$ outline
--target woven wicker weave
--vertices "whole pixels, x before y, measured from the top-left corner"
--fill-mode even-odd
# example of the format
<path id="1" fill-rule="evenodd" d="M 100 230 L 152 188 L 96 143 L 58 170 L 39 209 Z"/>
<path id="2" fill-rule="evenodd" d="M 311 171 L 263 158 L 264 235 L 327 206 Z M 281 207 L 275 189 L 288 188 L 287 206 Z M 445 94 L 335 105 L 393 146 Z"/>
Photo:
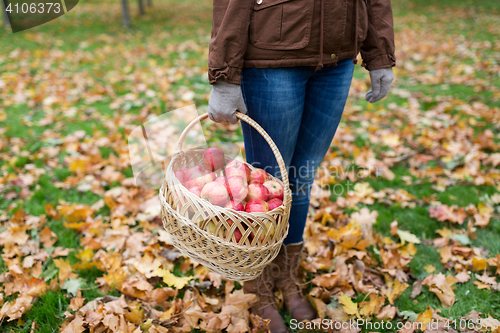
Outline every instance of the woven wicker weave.
<path id="1" fill-rule="evenodd" d="M 276 257 L 288 232 L 288 221 L 292 198 L 285 164 L 276 146 L 270 137 L 255 121 L 243 114 L 237 112 L 237 117 L 254 128 L 263 136 L 270 146 L 277 160 L 281 173 L 284 182 L 270 175 L 270 178 L 283 184 L 284 192 L 283 204 L 267 213 L 248 213 L 220 207 L 200 198 L 186 189 L 173 174 L 175 170 L 202 164 L 202 156 L 205 149 L 194 149 L 182 151 L 182 145 L 190 129 L 199 122 L 207 118 L 207 114 L 200 116 L 187 126 L 181 135 L 176 149 L 177 153 L 173 156 L 165 174 L 166 179 L 160 190 L 159 196 L 162 204 L 162 219 L 165 230 L 169 233 L 173 244 L 182 253 L 202 264 L 210 270 L 218 273 L 228 280 L 246 281 L 251 280 L 259 276 L 265 266 Z M 237 244 L 231 240 L 236 229 L 243 235 Z M 217 176 L 221 175 L 222 171 L 218 170 Z M 255 169 L 252 165 L 247 164 L 251 169 Z M 231 161 L 226 156 L 226 162 Z M 213 234 L 209 232 L 212 228 Z"/>

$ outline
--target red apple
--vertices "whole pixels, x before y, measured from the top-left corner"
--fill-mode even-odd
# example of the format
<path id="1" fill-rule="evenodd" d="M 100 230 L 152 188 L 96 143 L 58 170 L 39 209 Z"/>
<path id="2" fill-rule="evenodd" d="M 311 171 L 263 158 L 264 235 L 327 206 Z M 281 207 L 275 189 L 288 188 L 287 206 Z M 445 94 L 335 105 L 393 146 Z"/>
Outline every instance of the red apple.
<path id="1" fill-rule="evenodd" d="M 229 199 L 229 195 L 226 188 L 222 185 L 214 181 L 206 184 L 203 188 L 201 194 L 201 199 L 208 199 L 212 204 L 220 206 L 224 206 Z"/>
<path id="2" fill-rule="evenodd" d="M 224 176 L 220 176 L 214 181 L 216 182 L 224 186 L 225 186 L 229 193 L 230 193 L 229 185 L 228 182 L 228 178 Z"/>
<path id="3" fill-rule="evenodd" d="M 202 189 L 201 196 L 199 196 L 206 200 L 208 196 L 213 189 L 221 185 L 214 182 L 210 182 L 206 184 L 205 184 Z"/>
<path id="4" fill-rule="evenodd" d="M 240 239 L 241 239 L 242 235 L 241 231 L 239 229 L 235 229 L 234 233 L 233 231 L 233 237 L 228 241 L 236 242 L 234 243 L 239 243 Z M 227 230 L 225 230 L 224 235 L 225 238 L 227 239 L 229 231 Z"/>
<path id="5" fill-rule="evenodd" d="M 264 235 L 260 235 L 259 239 L 261 244 L 264 242 Z M 253 234 L 252 236 L 252 241 L 253 239 Z"/>
<path id="6" fill-rule="evenodd" d="M 204 176 L 203 167 L 201 166 L 194 166 L 185 171 L 185 181 L 184 185 L 188 188 L 195 187 L 195 186 L 202 187 L 206 182 L 201 178 Z"/>
<path id="7" fill-rule="evenodd" d="M 269 197 L 269 191 L 266 187 L 261 184 L 255 183 L 251 183 L 248 187 L 248 194 L 246 198 L 246 200 L 260 199 L 260 200 L 267 201 Z"/>
<path id="8" fill-rule="evenodd" d="M 199 186 L 195 186 L 188 189 L 188 190 L 193 193 L 199 197 L 201 197 L 202 188 L 198 187 Z"/>
<path id="9" fill-rule="evenodd" d="M 238 176 L 242 177 L 247 183 L 250 178 L 251 173 L 251 169 L 244 163 L 238 160 L 232 160 L 232 161 L 228 163 L 225 169 L 225 173 L 226 177 Z"/>
<path id="10" fill-rule="evenodd" d="M 212 172 L 209 172 L 207 173 L 201 177 L 205 183 L 207 183 L 215 181 L 217 177 L 216 174 Z"/>
<path id="11" fill-rule="evenodd" d="M 175 171 L 174 173 L 176 177 L 179 181 L 181 184 L 185 182 L 186 181 L 186 177 L 185 174 L 184 169 L 180 169 L 182 170 Z"/>
<path id="12" fill-rule="evenodd" d="M 207 170 L 214 171 L 223 167 L 225 163 L 224 153 L 222 149 L 218 148 L 210 147 L 204 152 L 203 157 L 203 162 Z"/>
<path id="13" fill-rule="evenodd" d="M 186 188 L 194 187 L 198 187 L 203 188 L 204 185 L 215 180 L 216 179 L 216 175 L 212 172 L 210 172 L 206 174 L 202 173 L 198 173 L 198 171 L 192 173 L 192 176 L 197 178 L 195 178 L 189 179 L 185 184 Z"/>
<path id="14" fill-rule="evenodd" d="M 245 211 L 249 213 L 256 212 L 265 212 L 269 211 L 269 208 L 267 202 L 264 201 L 259 199 L 253 199 L 249 201 L 248 201 L 245 207 Z"/>
<path id="15" fill-rule="evenodd" d="M 268 180 L 263 184 L 269 191 L 269 199 L 273 199 L 276 198 L 282 200 L 283 200 L 284 192 L 283 186 L 278 182 L 273 180 Z"/>
<path id="16" fill-rule="evenodd" d="M 248 193 L 248 186 L 246 182 L 243 177 L 237 176 L 232 176 L 227 179 L 227 185 L 231 199 L 233 200 L 242 201 L 247 197 Z"/>
<path id="17" fill-rule="evenodd" d="M 235 231 L 233 233 L 234 238 L 235 242 L 235 243 L 239 243 L 240 239 L 241 239 L 242 235 L 241 231 L 239 229 L 235 229 Z"/>
<path id="18" fill-rule="evenodd" d="M 202 183 L 201 185 L 199 181 L 195 179 L 196 180 L 190 180 L 185 182 L 184 185 L 186 188 L 199 187 L 204 185 Z"/>
<path id="19" fill-rule="evenodd" d="M 271 211 L 275 208 L 281 206 L 283 202 L 282 201 L 281 199 L 275 198 L 268 201 L 266 202 L 268 203 L 269 211 Z"/>
<path id="20" fill-rule="evenodd" d="M 234 176 L 230 177 L 220 176 L 215 181 L 220 184 L 225 186 L 228 191 L 231 200 L 243 201 L 246 197 L 248 193 L 248 185 L 242 177 L 238 176 Z"/>
<path id="21" fill-rule="evenodd" d="M 207 183 L 201 178 L 203 177 L 198 177 L 198 178 L 186 181 L 184 184 L 186 188 L 198 187 L 203 188 L 203 186 Z"/>
<path id="22" fill-rule="evenodd" d="M 249 236 L 249 242 L 251 243 L 253 241 L 254 237 L 255 237 L 253 233 L 252 232 Z M 259 238 L 261 244 L 264 240 L 264 235 L 262 235 Z M 257 242 L 256 246 L 258 244 Z"/>
<path id="23" fill-rule="evenodd" d="M 233 200 L 229 200 L 224 206 L 224 208 L 228 208 L 232 209 L 236 211 L 245 211 L 245 207 L 244 206 L 241 202 Z M 234 222 L 229 220 L 228 223 L 232 224 Z"/>
<path id="24" fill-rule="evenodd" d="M 204 170 L 203 166 L 198 165 L 190 168 L 185 171 L 185 176 L 186 180 L 190 180 L 195 179 L 204 175 Z"/>
<path id="25" fill-rule="evenodd" d="M 250 180 L 249 182 L 252 183 L 264 184 L 269 178 L 267 172 L 262 169 L 258 169 L 260 168 L 251 171 Z"/>

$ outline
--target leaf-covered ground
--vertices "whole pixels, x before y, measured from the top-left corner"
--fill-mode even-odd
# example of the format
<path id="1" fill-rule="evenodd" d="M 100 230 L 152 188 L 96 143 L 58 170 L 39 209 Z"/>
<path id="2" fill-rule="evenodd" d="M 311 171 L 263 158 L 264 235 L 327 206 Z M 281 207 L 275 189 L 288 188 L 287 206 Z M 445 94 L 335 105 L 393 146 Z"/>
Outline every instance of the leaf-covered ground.
<path id="1" fill-rule="evenodd" d="M 211 1 L 157 1 L 144 17 L 134 17 L 134 29 L 121 28 L 119 2 L 86 1 L 58 20 L 22 33 L 0 33 L 0 332 L 127 332 L 256 331 L 264 324 L 246 311 L 256 298 L 242 293 L 240 284 L 226 281 L 175 251 L 157 216 L 157 191 L 134 186 L 126 138 L 135 127 L 164 112 L 195 103 L 200 110 L 205 110 L 210 91 L 206 76 L 206 61 L 210 36 Z M 419 322 L 427 325 L 428 332 L 468 331 L 500 331 L 500 42 L 500 6 L 497 1 L 439 1 L 439 5 L 427 6 L 424 1 L 393 1 L 396 27 L 397 58 L 396 79 L 389 98 L 370 106 L 362 98 L 369 87 L 368 72 L 357 66 L 346 111 L 330 151 L 317 175 L 306 232 L 306 249 L 301 274 L 306 290 L 320 317 L 341 320 L 361 318 L 377 322 Z M 207 126 L 211 139 L 242 141 L 239 127 Z M 371 329 L 363 331 L 395 332 L 399 329 Z M 283 310 L 284 320 L 291 320 Z"/>

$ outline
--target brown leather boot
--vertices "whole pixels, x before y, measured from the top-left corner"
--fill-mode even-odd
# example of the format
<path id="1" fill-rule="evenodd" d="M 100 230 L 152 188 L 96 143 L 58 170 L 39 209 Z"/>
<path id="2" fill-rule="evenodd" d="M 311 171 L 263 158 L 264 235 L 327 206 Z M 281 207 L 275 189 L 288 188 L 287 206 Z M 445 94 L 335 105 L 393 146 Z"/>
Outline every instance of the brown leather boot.
<path id="1" fill-rule="evenodd" d="M 287 333 L 287 328 L 277 308 L 273 291 L 274 285 L 274 279 L 272 276 L 271 271 L 273 264 L 273 262 L 264 269 L 262 274 L 257 278 L 253 280 L 243 282 L 243 289 L 244 293 L 251 293 L 256 294 L 259 298 L 259 302 L 252 306 L 251 311 L 257 315 L 264 319 L 270 319 L 269 328 L 272 333 Z"/>
<path id="2" fill-rule="evenodd" d="M 279 268 L 279 275 L 275 280 L 275 286 L 283 292 L 285 307 L 292 317 L 298 321 L 309 320 L 316 318 L 315 312 L 308 300 L 303 297 L 301 289 L 298 284 L 298 271 L 301 253 L 303 248 L 303 242 L 295 244 L 283 245 L 278 255 L 274 261 Z"/>

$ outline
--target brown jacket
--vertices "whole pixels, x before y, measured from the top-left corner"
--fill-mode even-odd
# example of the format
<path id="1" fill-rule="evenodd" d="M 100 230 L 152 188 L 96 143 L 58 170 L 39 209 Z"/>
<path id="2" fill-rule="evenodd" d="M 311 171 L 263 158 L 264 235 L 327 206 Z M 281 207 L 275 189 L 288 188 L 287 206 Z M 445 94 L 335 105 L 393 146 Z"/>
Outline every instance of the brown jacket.
<path id="1" fill-rule="evenodd" d="M 324 65 L 333 65 L 341 60 L 355 57 L 360 49 L 363 61 L 362 66 L 369 70 L 395 66 L 395 54 L 393 20 L 390 0 L 214 0 L 211 42 L 209 46 L 208 73 L 210 85 L 223 76 L 226 82 L 241 84 L 241 68 L 246 67 L 256 67 L 260 68 L 275 67 L 312 66 L 320 68 Z M 359 43 L 353 43 L 356 38 Z"/>

